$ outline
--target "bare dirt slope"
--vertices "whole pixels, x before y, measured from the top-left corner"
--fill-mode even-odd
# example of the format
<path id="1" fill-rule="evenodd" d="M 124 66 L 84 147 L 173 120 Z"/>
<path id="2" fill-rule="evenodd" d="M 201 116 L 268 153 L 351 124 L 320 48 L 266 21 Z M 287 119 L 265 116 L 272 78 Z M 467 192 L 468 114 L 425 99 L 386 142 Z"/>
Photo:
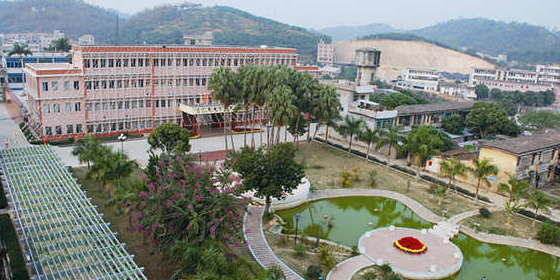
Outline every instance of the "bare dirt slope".
<path id="1" fill-rule="evenodd" d="M 456 51 L 437 46 L 426 42 L 390 40 L 382 39 L 384 40 L 343 41 L 334 41 L 334 55 L 336 63 L 353 63 L 355 59 L 355 49 L 365 47 L 372 47 L 381 50 L 381 66 L 378 70 L 377 77 L 385 79 L 396 79 L 405 67 L 435 69 L 447 72 L 469 74 L 471 67 L 490 68 L 495 68 L 494 65 L 479 58 Z"/>

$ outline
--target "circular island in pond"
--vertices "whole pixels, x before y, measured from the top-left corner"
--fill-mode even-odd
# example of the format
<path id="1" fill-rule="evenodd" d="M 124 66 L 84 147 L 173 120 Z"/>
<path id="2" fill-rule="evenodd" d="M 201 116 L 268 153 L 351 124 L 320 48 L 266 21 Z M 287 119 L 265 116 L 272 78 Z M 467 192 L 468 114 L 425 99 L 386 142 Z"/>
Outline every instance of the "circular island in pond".
<path id="1" fill-rule="evenodd" d="M 436 235 L 427 232 L 427 230 L 419 230 L 406 228 L 390 227 L 372 230 L 367 232 L 359 239 L 359 246 L 360 252 L 373 262 L 379 265 L 387 263 L 392 267 L 395 272 L 408 279 L 442 279 L 453 275 L 459 271 L 463 262 L 463 256 L 460 249 L 447 239 L 443 239 Z"/>

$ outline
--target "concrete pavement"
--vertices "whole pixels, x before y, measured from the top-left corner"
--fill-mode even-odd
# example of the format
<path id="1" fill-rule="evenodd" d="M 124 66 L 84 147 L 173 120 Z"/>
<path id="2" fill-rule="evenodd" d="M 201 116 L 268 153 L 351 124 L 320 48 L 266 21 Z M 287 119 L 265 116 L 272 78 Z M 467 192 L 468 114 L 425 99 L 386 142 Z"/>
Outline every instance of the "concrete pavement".
<path id="1" fill-rule="evenodd" d="M 28 145 L 28 143 L 26 139 L 21 132 L 18 125 L 14 121 L 10 115 L 7 108 L 8 104 L 3 101 L 0 105 L 0 143 L 2 150 L 6 147 L 5 145 L 7 142 L 10 148 L 14 147 L 18 147 Z"/>

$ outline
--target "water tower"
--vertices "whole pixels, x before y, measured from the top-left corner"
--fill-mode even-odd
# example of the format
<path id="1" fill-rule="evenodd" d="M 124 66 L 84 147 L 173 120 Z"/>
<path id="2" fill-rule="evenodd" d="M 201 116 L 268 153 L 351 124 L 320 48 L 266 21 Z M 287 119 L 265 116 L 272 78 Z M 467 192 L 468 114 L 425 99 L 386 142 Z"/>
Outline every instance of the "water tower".
<path id="1" fill-rule="evenodd" d="M 357 72 L 357 85 L 360 86 L 373 84 L 375 80 L 375 74 L 377 69 L 380 65 L 380 59 L 381 51 L 373 48 L 360 48 L 356 50 L 356 59 L 355 57 Z"/>

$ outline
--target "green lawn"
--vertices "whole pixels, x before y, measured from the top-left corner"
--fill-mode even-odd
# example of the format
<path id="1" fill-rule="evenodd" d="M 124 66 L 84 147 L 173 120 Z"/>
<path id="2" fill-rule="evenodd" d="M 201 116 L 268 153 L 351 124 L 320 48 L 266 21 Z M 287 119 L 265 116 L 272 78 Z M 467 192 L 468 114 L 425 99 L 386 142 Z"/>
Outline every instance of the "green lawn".
<path id="1" fill-rule="evenodd" d="M 488 233 L 513 236 L 527 238 L 536 236 L 538 222 L 532 229 L 531 225 L 533 220 L 520 215 L 512 215 L 511 221 L 512 227 L 507 227 L 507 213 L 504 211 L 496 211 L 498 212 L 493 212 L 490 218 L 485 218 L 479 215 L 471 217 L 463 221 L 462 224 L 479 231 Z M 481 225 L 478 227 L 473 224 Z"/>
<path id="2" fill-rule="evenodd" d="M 372 170 L 377 172 L 376 180 L 377 180 L 376 188 L 389 190 L 401 193 L 415 199 L 434 212 L 447 217 L 467 211 L 477 209 L 472 200 L 454 194 L 451 190 L 447 192 L 447 197 L 440 208 L 437 204 L 437 197 L 428 192 L 430 185 L 422 181 L 417 181 L 414 177 L 402 174 L 375 163 L 367 162 L 363 159 L 323 144 L 315 142 L 310 148 L 306 162 L 306 177 L 310 180 L 312 188 L 320 190 L 327 189 L 336 189 L 343 188 L 342 184 L 341 173 L 346 170 L 351 171 L 358 167 L 360 180 L 354 183 L 350 188 L 361 189 L 370 188 L 369 183 L 369 175 Z M 305 142 L 299 142 L 299 150 L 296 156 L 299 161 L 303 159 L 308 144 Z M 407 191 L 407 185 L 410 180 L 410 189 Z"/>

